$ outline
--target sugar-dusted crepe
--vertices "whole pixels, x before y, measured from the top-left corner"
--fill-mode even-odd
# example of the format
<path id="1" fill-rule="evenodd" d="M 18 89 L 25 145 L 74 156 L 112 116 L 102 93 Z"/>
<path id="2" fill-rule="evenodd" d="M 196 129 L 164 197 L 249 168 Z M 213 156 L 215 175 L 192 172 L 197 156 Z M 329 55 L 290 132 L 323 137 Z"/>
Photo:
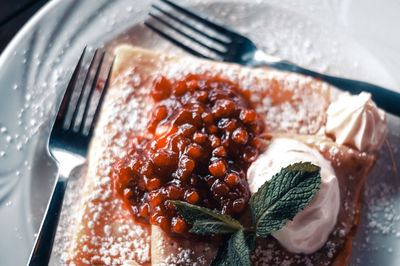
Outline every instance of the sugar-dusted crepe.
<path id="1" fill-rule="evenodd" d="M 199 75 L 203 78 L 217 78 L 233 82 L 264 122 L 264 133 L 274 138 L 283 136 L 297 140 L 319 151 L 325 158 L 331 162 L 339 183 L 341 203 L 336 225 L 324 246 L 316 252 L 308 255 L 294 254 L 287 251 L 273 238 L 259 240 L 252 257 L 254 265 L 290 263 L 324 265 L 331 263 L 342 265 L 347 262 L 351 249 L 352 238 L 355 234 L 359 223 L 363 183 L 375 160 L 374 156 L 336 143 L 322 134 L 327 118 L 326 111 L 331 102 L 335 100 L 340 92 L 324 83 L 308 77 L 264 68 L 254 69 L 233 64 L 219 63 L 188 57 L 175 57 L 130 46 L 124 45 L 115 48 L 116 58 L 112 75 L 112 80 L 89 152 L 88 170 L 80 203 L 79 217 L 69 249 L 69 262 L 77 264 L 135 264 L 146 265 L 150 264 L 165 265 L 209 265 L 218 250 L 218 242 L 207 239 L 190 239 L 169 234 L 159 227 L 134 218 L 132 207 L 117 191 L 113 171 L 116 163 L 128 156 L 136 142 L 131 138 L 147 138 L 150 134 L 147 128 L 152 110 L 156 104 L 150 94 L 154 81 L 162 75 L 169 80 L 179 80 L 191 75 Z"/>

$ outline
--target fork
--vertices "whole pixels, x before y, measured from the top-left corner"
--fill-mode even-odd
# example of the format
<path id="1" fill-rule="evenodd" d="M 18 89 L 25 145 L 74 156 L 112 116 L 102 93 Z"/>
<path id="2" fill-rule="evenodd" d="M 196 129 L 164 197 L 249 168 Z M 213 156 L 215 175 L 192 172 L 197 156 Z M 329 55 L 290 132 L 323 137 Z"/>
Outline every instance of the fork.
<path id="1" fill-rule="evenodd" d="M 180 6 L 169 0 L 160 0 L 170 7 L 174 12 L 167 11 L 156 4 L 152 4 L 153 9 L 157 10 L 160 15 L 150 12 L 149 15 L 165 27 L 176 33 L 175 35 L 168 34 L 165 30 L 146 20 L 145 25 L 163 37 L 184 50 L 196 56 L 212 60 L 238 63 L 243 65 L 256 67 L 261 66 L 267 66 L 285 71 L 294 72 L 313 77 L 326 82 L 338 88 L 353 94 L 357 94 L 363 91 L 371 93 L 373 99 L 379 107 L 395 115 L 400 116 L 400 94 L 382 87 L 365 82 L 332 76 L 316 72 L 296 65 L 288 61 L 269 55 L 258 49 L 254 43 L 248 38 L 225 27 L 212 22 L 202 17 L 187 9 Z M 182 42 L 177 38 L 182 38 L 203 48 L 208 52 L 204 53 Z M 196 24 L 187 22 L 186 18 L 196 22 Z M 179 14 L 180 16 L 175 15 L 175 13 Z M 195 37 L 196 36 L 201 36 L 201 38 Z"/>
<path id="2" fill-rule="evenodd" d="M 62 207 L 63 200 L 69 177 L 73 169 L 86 162 L 86 157 L 89 145 L 98 117 L 105 93 L 108 87 L 113 63 L 110 66 L 104 84 L 101 89 L 100 95 L 97 104 L 93 96 L 98 84 L 100 72 L 104 61 L 105 52 L 102 52 L 97 64 L 95 64 L 96 55 L 98 54 L 98 50 L 95 51 L 88 68 L 85 74 L 84 70 L 82 65 L 86 50 L 86 46 L 80 57 L 64 95 L 53 126 L 51 132 L 48 143 L 48 151 L 53 160 L 57 163 L 58 169 L 58 174 L 54 188 L 36 239 L 35 245 L 30 256 L 30 260 L 28 265 L 48 265 L 59 219 Z M 78 76 L 85 75 L 83 85 L 79 86 Z M 79 95 L 75 105 L 71 99 L 73 95 Z M 89 92 L 86 89 L 88 82 L 93 77 Z M 89 111 L 95 109 L 94 114 L 90 122 Z M 82 118 L 80 120 L 78 114 L 83 112 Z M 71 120 L 68 118 L 72 112 Z M 94 72 L 94 77 L 91 76 L 92 72 Z"/>

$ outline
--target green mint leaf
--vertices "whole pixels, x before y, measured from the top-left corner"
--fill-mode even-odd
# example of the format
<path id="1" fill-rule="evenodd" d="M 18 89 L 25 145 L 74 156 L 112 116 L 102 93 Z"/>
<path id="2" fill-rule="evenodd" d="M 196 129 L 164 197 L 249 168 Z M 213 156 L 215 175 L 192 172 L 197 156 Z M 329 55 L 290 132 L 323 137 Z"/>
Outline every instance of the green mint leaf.
<path id="1" fill-rule="evenodd" d="M 229 241 L 231 236 L 230 235 L 228 239 L 227 237 L 224 241 L 221 241 L 217 254 L 210 266 L 230 266 L 229 262 L 228 249 Z"/>
<path id="2" fill-rule="evenodd" d="M 237 231 L 239 227 L 235 226 L 227 225 L 227 223 L 219 220 L 211 219 L 208 219 L 204 220 L 199 220 L 193 223 L 192 227 L 190 230 L 190 232 L 198 234 L 208 235 L 219 234 L 228 234 L 233 233 Z"/>
<path id="3" fill-rule="evenodd" d="M 276 231 L 283 227 L 289 219 L 292 220 L 296 214 L 305 208 L 314 197 L 319 188 L 321 182 L 320 171 L 320 167 L 314 165 L 308 162 L 303 163 L 299 162 L 282 169 L 279 173 L 275 174 L 270 181 L 261 186 L 255 194 L 251 198 L 249 203 L 251 211 L 253 224 L 256 229 L 256 235 L 259 237 L 265 237 L 269 236 L 271 232 Z"/>
<path id="4" fill-rule="evenodd" d="M 193 226 L 190 232 L 206 235 L 219 234 L 224 234 L 233 233 L 244 228 L 238 221 L 227 215 L 221 214 L 206 208 L 194 205 L 181 201 L 173 201 L 169 200 L 170 203 L 174 204 L 180 216 L 187 222 Z"/>
<path id="5" fill-rule="evenodd" d="M 242 266 L 251 266 L 251 262 L 250 257 L 251 253 L 254 248 L 255 244 L 255 238 L 254 234 L 249 234 L 242 230 L 240 230 L 235 233 L 231 235 L 227 241 L 223 241 L 219 249 L 216 257 L 210 266 L 229 266 L 233 265 Z"/>

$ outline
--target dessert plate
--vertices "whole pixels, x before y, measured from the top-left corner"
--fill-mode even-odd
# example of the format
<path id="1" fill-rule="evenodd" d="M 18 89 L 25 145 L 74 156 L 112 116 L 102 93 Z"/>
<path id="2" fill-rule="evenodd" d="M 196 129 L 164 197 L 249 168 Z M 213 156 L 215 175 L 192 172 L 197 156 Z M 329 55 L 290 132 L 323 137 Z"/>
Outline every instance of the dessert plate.
<path id="1" fill-rule="evenodd" d="M 0 244 L 0 261 L 2 265 L 22 265 L 26 263 L 53 184 L 56 170 L 54 163 L 47 157 L 45 146 L 56 105 L 68 81 L 81 50 L 87 44 L 92 47 L 104 46 L 110 50 L 117 44 L 128 43 L 148 48 L 182 53 L 141 25 L 151 7 L 148 1 L 117 0 L 113 1 L 66 1 L 56 0 L 49 3 L 29 21 L 9 45 L 0 57 L 0 177 L 0 229 L 2 240 Z M 400 19 L 392 12 L 398 3 L 394 0 L 386 2 L 377 7 L 370 1 L 357 2 L 347 5 L 334 1 L 311 1 L 307 6 L 291 1 L 178 1 L 249 36 L 269 53 L 319 71 L 373 82 L 394 89 L 400 89 L 400 52 L 392 48 L 400 43 L 400 37 L 392 33 L 400 23 Z M 388 143 L 391 147 L 391 153 L 385 144 L 378 154 L 376 166 L 366 182 L 363 215 L 359 232 L 355 240 L 351 261 L 351 265 L 400 265 L 400 255 L 396 252 L 400 247 L 400 176 L 398 172 L 400 159 L 400 118 L 389 115 Z M 68 236 L 68 226 L 79 186 L 79 177 L 70 184 L 55 249 L 53 264 L 58 265 L 63 256 L 63 243 Z M 369 24 L 371 12 L 388 24 Z M 376 41 L 379 36 L 386 36 L 387 43 Z"/>

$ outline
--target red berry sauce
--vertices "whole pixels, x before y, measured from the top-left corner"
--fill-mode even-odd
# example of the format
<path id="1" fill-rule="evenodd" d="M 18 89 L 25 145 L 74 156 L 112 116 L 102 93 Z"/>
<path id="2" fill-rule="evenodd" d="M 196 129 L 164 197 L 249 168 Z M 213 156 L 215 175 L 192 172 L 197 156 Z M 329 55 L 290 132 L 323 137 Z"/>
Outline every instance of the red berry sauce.
<path id="1" fill-rule="evenodd" d="M 250 195 L 245 173 L 250 163 L 258 156 L 257 137 L 263 130 L 263 123 L 257 114 L 250 106 L 247 99 L 239 90 L 236 84 L 219 78 L 208 78 L 196 75 L 189 75 L 183 80 L 168 80 L 161 75 L 154 82 L 151 94 L 155 104 L 148 122 L 149 138 L 135 137 L 130 140 L 131 149 L 129 155 L 115 164 L 113 171 L 114 186 L 116 190 L 131 207 L 132 213 L 138 220 L 160 226 L 165 232 L 182 235 L 186 235 L 190 227 L 178 214 L 175 207 L 166 200 L 180 200 L 215 210 L 228 215 L 236 216 L 242 212 L 247 205 Z"/>

